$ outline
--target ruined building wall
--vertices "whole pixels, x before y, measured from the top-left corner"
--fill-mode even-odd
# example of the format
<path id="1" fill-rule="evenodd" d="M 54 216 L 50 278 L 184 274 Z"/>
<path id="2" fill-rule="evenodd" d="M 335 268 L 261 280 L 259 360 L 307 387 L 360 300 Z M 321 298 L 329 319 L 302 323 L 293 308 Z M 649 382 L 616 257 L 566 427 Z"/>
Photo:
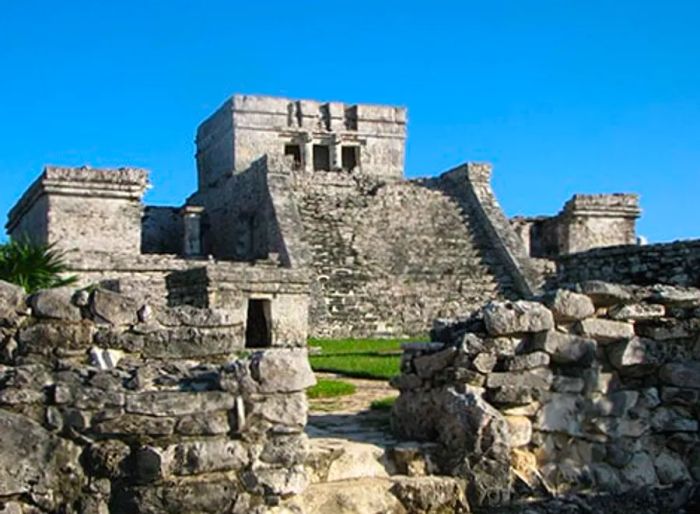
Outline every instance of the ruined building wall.
<path id="1" fill-rule="evenodd" d="M 694 240 L 641 246 L 623 246 L 597 249 L 559 257 L 557 261 L 558 272 L 553 281 L 563 284 L 569 284 L 589 280 L 612 280 L 622 283 L 644 285 L 658 283 L 696 287 L 700 287 L 700 241 Z"/>
<path id="2" fill-rule="evenodd" d="M 531 217 L 516 217 L 511 220 L 511 224 L 525 245 L 530 256 L 538 258 L 555 258 L 559 256 L 605 247 L 637 244 L 636 221 L 641 213 L 638 196 L 633 194 L 601 194 L 587 195 L 577 194 L 570 199 L 558 215 L 550 217 L 545 216 Z"/>
<path id="3" fill-rule="evenodd" d="M 496 218 L 484 212 L 484 203 L 467 192 L 474 187 L 466 173 L 457 178 L 452 175 L 431 180 L 382 184 L 371 179 L 341 175 L 307 178 L 297 175 L 295 191 L 315 279 L 312 285 L 310 320 L 313 335 L 324 336 L 414 335 L 427 332 L 426 320 L 468 311 L 490 298 L 519 296 L 523 273 L 505 260 L 496 239 L 484 226 L 484 220 Z M 517 237 L 511 232 L 512 240 L 518 243 Z M 502 223 L 510 231 L 504 217 Z"/>
<path id="4" fill-rule="evenodd" d="M 88 168 L 69 168 L 47 167 L 39 178 L 22 197 L 10 213 L 7 228 L 11 237 L 16 238 L 28 236 L 41 243 L 54 242 L 61 249 L 87 251 L 94 250 L 120 253 L 139 254 L 141 244 L 141 226 L 142 210 L 141 199 L 148 184 L 147 175 L 144 170 L 129 168 L 114 170 L 100 170 Z"/>
<path id="5" fill-rule="evenodd" d="M 343 169 L 343 149 L 356 157 L 354 169 L 387 180 L 400 180 L 403 176 L 406 109 L 396 107 L 367 105 L 348 105 L 337 102 L 321 102 L 260 96 L 234 95 L 213 115 L 199 126 L 197 134 L 197 162 L 199 173 L 199 189 L 203 190 L 223 176 L 244 171 L 264 155 L 276 160 L 282 160 L 287 152 L 295 152 L 299 170 L 310 173 L 317 169 L 325 171 L 338 171 Z"/>
<path id="6" fill-rule="evenodd" d="M 578 286 L 579 293 L 560 289 L 545 296 L 542 302 L 492 302 L 475 315 L 457 321 L 436 323 L 432 343 L 405 344 L 400 376 L 391 382 L 402 392 L 393 409 L 393 428 L 406 439 L 438 442 L 437 460 L 441 472 L 467 479 L 471 506 L 508 503 L 516 482 L 527 487 L 526 497 L 543 487 L 550 493 L 563 493 L 571 490 L 622 491 L 700 481 L 700 433 L 698 425 L 700 390 L 700 317 L 700 290 L 664 286 L 636 287 L 589 281 Z"/>
<path id="7" fill-rule="evenodd" d="M 146 308 L 124 296 L 100 290 L 89 294 L 62 290 L 44 291 L 29 299 L 33 314 L 29 318 L 23 292 L 14 286 L 0 282 L 0 321 L 2 328 L 0 379 L 0 424 L 4 444 L 0 445 L 0 502 L 7 512 L 72 513 L 264 513 L 282 497 L 303 491 L 307 480 L 303 467 L 306 451 L 306 400 L 304 389 L 315 382 L 304 350 L 283 347 L 244 353 L 242 327 L 221 310 L 184 308 Z"/>

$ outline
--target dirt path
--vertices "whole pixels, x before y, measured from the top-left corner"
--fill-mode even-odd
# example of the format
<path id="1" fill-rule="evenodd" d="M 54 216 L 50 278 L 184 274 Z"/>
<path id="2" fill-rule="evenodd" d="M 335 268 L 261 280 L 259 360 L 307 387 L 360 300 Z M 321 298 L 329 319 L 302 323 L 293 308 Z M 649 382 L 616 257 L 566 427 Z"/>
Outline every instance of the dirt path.
<path id="1" fill-rule="evenodd" d="M 397 443 L 390 432 L 390 413 L 386 410 L 371 410 L 370 406 L 373 401 L 392 396 L 398 396 L 398 391 L 390 387 L 387 381 L 350 378 L 332 373 L 316 373 L 317 378 L 336 379 L 355 385 L 357 391 L 352 395 L 335 398 L 315 399 L 309 401 L 310 410 L 306 433 L 312 438 L 323 438 L 334 437 L 386 446 Z"/>

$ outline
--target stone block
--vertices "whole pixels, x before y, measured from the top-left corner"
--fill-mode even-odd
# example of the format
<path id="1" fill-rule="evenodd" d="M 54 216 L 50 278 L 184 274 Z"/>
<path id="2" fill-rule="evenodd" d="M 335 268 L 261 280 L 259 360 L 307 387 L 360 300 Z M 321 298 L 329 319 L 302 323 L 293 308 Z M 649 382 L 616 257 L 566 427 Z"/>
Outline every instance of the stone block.
<path id="1" fill-rule="evenodd" d="M 32 313 L 35 317 L 70 321 L 80 321 L 82 318 L 80 309 L 72 303 L 72 299 L 74 292 L 72 288 L 64 287 L 60 288 L 50 289 L 40 291 L 29 298 L 29 304 L 32 309 Z"/>
<path id="2" fill-rule="evenodd" d="M 170 417 L 158 417 L 129 414 L 124 414 L 113 419 L 109 419 L 99 422 L 94 422 L 91 431 L 96 434 L 107 435 L 128 435 L 167 436 L 173 434 L 176 420 Z"/>
<path id="3" fill-rule="evenodd" d="M 531 353 L 510 357 L 505 360 L 505 368 L 509 371 L 522 371 L 531 369 L 548 367 L 550 363 L 550 356 L 548 353 L 541 351 L 535 351 Z"/>
<path id="4" fill-rule="evenodd" d="M 229 413 L 225 412 L 212 412 L 208 413 L 200 413 L 187 415 L 178 419 L 174 429 L 176 433 L 184 435 L 216 435 L 225 434 L 231 431 L 231 427 L 229 421 Z"/>
<path id="5" fill-rule="evenodd" d="M 249 463 L 248 451 L 244 442 L 227 438 L 209 439 L 204 440 L 183 442 L 175 445 L 167 450 L 172 452 L 173 456 L 169 471 L 175 475 L 194 475 L 219 471 L 240 470 Z"/>
<path id="6" fill-rule="evenodd" d="M 621 390 L 603 395 L 593 395 L 590 401 L 590 415 L 594 417 L 605 416 L 623 417 L 627 415 L 629 411 L 638 403 L 640 396 L 639 392 L 631 390 Z"/>
<path id="7" fill-rule="evenodd" d="M 660 407 L 653 411 L 651 419 L 651 426 L 655 432 L 689 432 L 696 433 L 698 430 L 698 421 L 695 419 L 686 411 L 681 407 Z"/>
<path id="8" fill-rule="evenodd" d="M 642 376 L 650 373 L 656 370 L 663 362 L 664 356 L 662 346 L 656 341 L 635 336 L 625 341 L 611 344 L 607 346 L 606 351 L 609 360 L 612 365 L 623 374 L 638 376 Z"/>
<path id="9" fill-rule="evenodd" d="M 554 327 L 552 312 L 540 303 L 525 301 L 515 302 L 492 302 L 483 309 L 484 320 L 488 333 L 493 336 L 504 336 L 523 333 L 539 332 L 549 330 Z"/>
<path id="10" fill-rule="evenodd" d="M 96 321 L 110 324 L 114 326 L 134 325 L 138 323 L 138 311 L 141 306 L 137 301 L 133 299 L 114 292 L 102 289 L 98 289 L 92 292 L 90 303 L 90 311 Z"/>
<path id="11" fill-rule="evenodd" d="M 634 455 L 630 461 L 621 471 L 621 475 L 623 479 L 629 486 L 636 487 L 648 487 L 656 485 L 658 481 L 653 460 L 647 452 L 639 452 Z"/>
<path id="12" fill-rule="evenodd" d="M 595 312 L 595 308 L 592 301 L 588 296 L 563 289 L 559 289 L 547 300 L 547 304 L 552 312 L 557 323 L 566 323 L 581 320 L 592 316 Z"/>
<path id="13" fill-rule="evenodd" d="M 611 319 L 621 321 L 634 321 L 655 319 L 665 316 L 666 310 L 664 306 L 659 304 L 655 304 L 637 303 L 638 304 L 618 305 L 608 310 L 608 315 Z"/>
<path id="14" fill-rule="evenodd" d="M 513 387 L 522 388 L 526 388 L 545 391 L 550 389 L 553 379 L 552 371 L 546 368 L 538 368 L 538 369 L 514 372 L 497 372 L 489 374 L 485 385 L 489 388 Z"/>
<path id="15" fill-rule="evenodd" d="M 596 341 L 592 339 L 550 330 L 536 335 L 532 345 L 533 349 L 541 350 L 550 354 L 553 361 L 562 364 L 570 364 L 577 363 L 583 365 L 588 364 L 595 355 L 596 347 Z"/>
<path id="16" fill-rule="evenodd" d="M 17 323 L 21 314 L 26 314 L 27 308 L 25 301 L 25 293 L 23 288 L 14 284 L 0 280 L 0 325 L 15 326 Z"/>
<path id="17" fill-rule="evenodd" d="M 292 393 L 253 398 L 250 405 L 247 405 L 247 412 L 245 422 L 246 430 L 254 431 L 258 429 L 266 430 L 269 424 L 284 432 L 301 432 L 306 424 L 308 408 L 305 393 Z"/>
<path id="18" fill-rule="evenodd" d="M 229 393 L 217 391 L 208 391 L 204 392 L 146 392 L 127 395 L 125 409 L 129 413 L 160 417 L 178 416 L 232 409 L 235 404 L 235 397 Z"/>
<path id="19" fill-rule="evenodd" d="M 316 384 L 316 380 L 308 360 L 307 350 L 303 349 L 274 349 L 255 353 L 251 359 L 251 374 L 259 385 L 259 391 L 263 393 L 286 392 L 302 391 Z"/>
<path id="20" fill-rule="evenodd" d="M 508 424 L 510 439 L 509 437 L 510 446 L 513 448 L 524 446 L 529 444 L 532 438 L 532 424 L 528 418 L 523 416 L 506 416 L 505 418 Z"/>
<path id="21" fill-rule="evenodd" d="M 634 325 L 630 323 L 618 321 L 601 319 L 587 319 L 577 323 L 577 330 L 580 334 L 590 338 L 596 339 L 598 343 L 603 344 L 624 339 L 629 339 L 635 336 Z"/>
<path id="22" fill-rule="evenodd" d="M 485 374 L 489 373 L 493 370 L 496 365 L 497 361 L 497 356 L 491 353 L 486 353 L 482 352 L 477 354 L 472 361 L 472 364 L 475 370 L 481 373 Z"/>
<path id="23" fill-rule="evenodd" d="M 582 283 L 578 287 L 579 291 L 591 298 L 596 307 L 608 307 L 617 304 L 622 304 L 634 302 L 633 296 L 622 286 L 601 281 L 587 281 Z"/>
<path id="24" fill-rule="evenodd" d="M 452 346 L 438 352 L 417 357 L 413 361 L 414 368 L 419 377 L 423 379 L 427 379 L 448 366 L 452 363 L 457 355 L 457 348 Z"/>
<path id="25" fill-rule="evenodd" d="M 581 393 L 584 388 L 584 381 L 582 378 L 565 376 L 563 375 L 555 375 L 552 384 L 552 391 L 563 393 Z"/>
<path id="26" fill-rule="evenodd" d="M 544 403 L 537 416 L 534 426 L 535 429 L 544 432 L 558 432 L 567 434 L 573 436 L 582 436 L 582 429 L 581 425 L 583 412 L 584 402 L 580 396 L 553 392 L 548 402 Z"/>
<path id="27" fill-rule="evenodd" d="M 668 363 L 662 366 L 659 371 L 659 378 L 665 383 L 674 386 L 683 388 L 700 389 L 700 362 L 694 361 L 678 362 Z"/>
<path id="28" fill-rule="evenodd" d="M 684 482 L 692 480 L 690 474 L 682 459 L 677 454 L 667 451 L 662 451 L 654 460 L 655 470 L 660 483 L 663 485 L 673 484 L 679 482 Z"/>

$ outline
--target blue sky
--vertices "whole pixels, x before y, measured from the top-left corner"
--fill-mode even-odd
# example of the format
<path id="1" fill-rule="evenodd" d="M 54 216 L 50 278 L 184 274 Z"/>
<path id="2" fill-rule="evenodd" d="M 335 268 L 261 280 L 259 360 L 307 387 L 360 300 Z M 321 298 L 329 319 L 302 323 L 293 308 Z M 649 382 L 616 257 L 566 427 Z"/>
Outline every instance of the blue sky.
<path id="1" fill-rule="evenodd" d="M 403 105 L 409 109 L 407 176 L 433 175 L 469 159 L 494 163 L 494 188 L 508 215 L 555 213 L 574 192 L 640 192 L 644 211 L 638 230 L 652 241 L 699 237 L 700 137 L 700 2 L 636 0 L 464 1 L 243 2 L 225 1 L 129 1 L 109 2 L 0 0 L 0 217 L 5 214 L 45 164 L 109 166 L 130 165 L 148 167 L 154 185 L 147 202 L 179 205 L 195 188 L 194 137 L 196 126 L 234 92 Z"/>

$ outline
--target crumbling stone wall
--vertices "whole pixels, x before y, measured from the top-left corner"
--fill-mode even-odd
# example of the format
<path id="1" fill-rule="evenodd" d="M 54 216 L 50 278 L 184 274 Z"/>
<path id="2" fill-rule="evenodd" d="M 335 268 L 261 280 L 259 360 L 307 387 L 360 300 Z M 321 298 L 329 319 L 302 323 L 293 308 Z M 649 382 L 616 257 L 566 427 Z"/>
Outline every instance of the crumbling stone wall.
<path id="1" fill-rule="evenodd" d="M 304 389 L 315 382 L 304 349 L 283 347 L 250 352 L 243 347 L 242 327 L 223 310 L 212 309 L 148 307 L 121 295 L 99 289 L 91 292 L 62 289 L 41 292 L 27 299 L 19 288 L 0 281 L 0 434 L 0 506 L 4 512 L 47 513 L 244 513 L 265 512 L 282 497 L 302 491 L 307 483 L 302 464 L 306 453 L 305 423 L 307 410 Z"/>
<path id="2" fill-rule="evenodd" d="M 700 287 L 700 240 L 640 246 L 623 246 L 597 249 L 557 258 L 557 276 L 553 278 L 557 283 L 568 284 L 590 280 L 600 280 L 615 281 L 627 284 L 648 285 L 656 283 L 685 286 Z"/>
<path id="3" fill-rule="evenodd" d="M 141 244 L 141 222 L 143 207 L 140 201 L 148 185 L 146 170 L 131 168 L 121 168 L 116 170 L 84 168 L 69 168 L 48 166 L 36 182 L 28 189 L 8 215 L 7 232 L 14 238 L 28 237 L 38 243 L 55 243 L 57 247 L 66 250 L 76 249 L 83 252 L 91 250 L 139 255 Z"/>
<path id="4" fill-rule="evenodd" d="M 402 392 L 393 410 L 393 427 L 404 438 L 439 442 L 442 453 L 439 459 L 442 473 L 468 478 L 472 505 L 492 505 L 511 501 L 515 483 L 529 495 L 541 490 L 556 492 L 590 489 L 615 493 L 636 488 L 700 481 L 700 433 L 697 425 L 700 414 L 700 290 L 657 285 L 646 287 L 623 286 L 601 282 L 586 282 L 573 291 L 560 289 L 546 295 L 541 301 L 493 302 L 474 315 L 458 321 L 436 321 L 432 342 L 405 345 L 401 373 L 392 383 Z"/>
<path id="5" fill-rule="evenodd" d="M 637 244 L 636 221 L 640 217 L 639 198 L 637 194 L 576 194 L 566 203 L 560 213 L 555 216 L 519 217 L 512 218 L 511 223 L 526 247 L 530 256 L 538 258 L 552 258 L 597 248 Z"/>

